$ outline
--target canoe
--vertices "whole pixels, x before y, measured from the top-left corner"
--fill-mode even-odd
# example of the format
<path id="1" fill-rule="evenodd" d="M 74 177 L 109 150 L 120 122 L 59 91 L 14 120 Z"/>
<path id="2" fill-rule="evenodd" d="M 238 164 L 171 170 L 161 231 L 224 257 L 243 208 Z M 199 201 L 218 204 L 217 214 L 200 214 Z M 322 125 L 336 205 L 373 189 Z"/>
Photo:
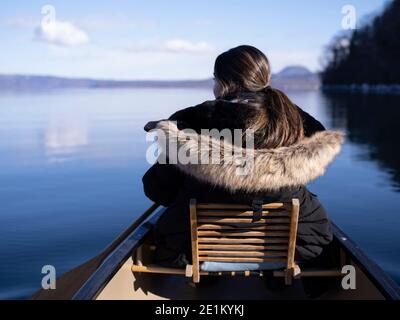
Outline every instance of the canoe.
<path id="1" fill-rule="evenodd" d="M 165 208 L 153 205 L 107 249 L 101 258 L 101 262 L 76 291 L 71 298 L 75 300 L 108 300 L 121 299 L 125 300 L 192 299 L 206 299 L 210 300 L 227 299 L 269 299 L 273 300 L 280 299 L 308 299 L 304 292 L 300 281 L 277 291 L 271 290 L 265 284 L 266 280 L 260 277 L 247 277 L 235 276 L 220 277 L 213 281 L 205 281 L 196 286 L 191 283 L 190 278 L 184 277 L 184 271 L 180 270 L 166 274 L 161 274 L 142 272 L 132 272 L 132 266 L 139 249 L 141 254 L 146 255 L 146 252 L 142 252 L 143 248 L 151 248 L 151 245 L 146 245 L 150 241 L 153 228 L 155 224 L 165 211 Z M 374 262 L 365 255 L 362 251 L 340 228 L 333 224 L 334 241 L 345 261 L 356 269 L 356 289 L 345 290 L 337 285 L 323 294 L 319 299 L 336 300 L 396 300 L 400 299 L 400 287 Z M 339 276 L 337 282 L 342 280 Z"/>

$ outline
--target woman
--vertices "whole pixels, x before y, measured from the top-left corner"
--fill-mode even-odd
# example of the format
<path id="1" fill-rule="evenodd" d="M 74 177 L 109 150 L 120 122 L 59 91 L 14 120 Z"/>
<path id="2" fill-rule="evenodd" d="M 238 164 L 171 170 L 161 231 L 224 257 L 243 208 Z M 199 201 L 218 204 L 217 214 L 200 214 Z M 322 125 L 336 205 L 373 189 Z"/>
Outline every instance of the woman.
<path id="1" fill-rule="evenodd" d="M 173 130 L 167 128 L 167 122 L 150 122 L 144 129 L 149 130 L 156 127 L 164 131 L 169 138 L 178 135 L 182 129 L 190 128 L 199 133 L 203 129 L 240 129 L 244 131 L 250 128 L 254 133 L 254 147 L 256 160 L 250 174 L 237 176 L 231 173 L 234 165 L 221 165 L 216 169 L 215 165 L 193 165 L 165 164 L 155 163 L 143 177 L 145 194 L 153 201 L 168 208 L 156 226 L 155 235 L 158 263 L 166 265 L 185 266 L 191 258 L 189 219 L 189 200 L 194 197 L 199 202 L 226 203 L 245 203 L 252 204 L 253 200 L 260 199 L 264 202 L 288 202 L 297 197 L 301 202 L 296 254 L 299 261 L 308 261 L 318 258 L 333 238 L 327 214 L 315 195 L 309 192 L 304 185 L 321 174 L 338 153 L 343 139 L 341 134 L 326 131 L 318 121 L 292 103 L 284 93 L 270 87 L 271 69 L 267 57 L 259 50 L 250 46 L 239 46 L 220 55 L 216 60 L 214 70 L 215 83 L 214 92 L 216 99 L 177 112 L 168 119 L 177 123 Z"/>

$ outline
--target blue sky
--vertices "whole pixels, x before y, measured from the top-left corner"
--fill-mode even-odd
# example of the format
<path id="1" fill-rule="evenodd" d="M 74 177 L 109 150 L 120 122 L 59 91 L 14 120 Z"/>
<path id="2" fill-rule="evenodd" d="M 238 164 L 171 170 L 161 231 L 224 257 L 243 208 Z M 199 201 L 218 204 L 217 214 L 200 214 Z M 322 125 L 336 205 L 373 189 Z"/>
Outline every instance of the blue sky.
<path id="1" fill-rule="evenodd" d="M 2 0 L 0 4 L 0 73 L 15 74 L 47 74 L 64 76 L 123 79 L 198 79 L 211 77 L 213 62 L 218 54 L 232 47 L 243 44 L 253 45 L 265 52 L 270 59 L 275 72 L 288 65 L 303 64 L 313 70 L 319 70 L 319 59 L 325 46 L 335 34 L 341 30 L 342 10 L 343 5 L 353 5 L 359 19 L 380 9 L 387 0 L 281 0 L 277 1 L 261 0 L 226 0 L 180 1 L 176 0 L 140 1 L 119 0 L 109 1 L 102 0 L 70 1 Z M 42 7 L 47 4 L 53 6 L 56 14 L 55 24 L 50 27 L 42 27 L 42 21 L 46 14 L 42 14 Z"/>

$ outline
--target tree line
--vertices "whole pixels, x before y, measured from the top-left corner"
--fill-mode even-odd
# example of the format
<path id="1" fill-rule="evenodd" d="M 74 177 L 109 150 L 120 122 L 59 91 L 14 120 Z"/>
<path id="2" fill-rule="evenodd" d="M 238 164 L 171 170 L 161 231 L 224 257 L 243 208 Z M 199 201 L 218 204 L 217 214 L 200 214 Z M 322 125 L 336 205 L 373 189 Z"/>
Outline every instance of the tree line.
<path id="1" fill-rule="evenodd" d="M 359 85 L 364 84 L 374 85 L 379 84 L 400 84 L 400 0 L 394 0 L 387 4 L 383 12 L 362 27 L 349 34 L 342 34 L 335 37 L 327 48 L 325 56 L 325 66 L 321 76 L 323 85 L 346 85 L 355 84 Z"/>

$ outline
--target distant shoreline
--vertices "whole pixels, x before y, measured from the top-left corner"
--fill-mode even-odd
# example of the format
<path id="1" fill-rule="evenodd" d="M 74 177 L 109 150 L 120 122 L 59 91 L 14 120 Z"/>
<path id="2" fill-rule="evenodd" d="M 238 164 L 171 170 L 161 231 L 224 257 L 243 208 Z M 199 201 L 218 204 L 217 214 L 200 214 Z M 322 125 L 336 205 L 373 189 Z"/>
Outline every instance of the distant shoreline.
<path id="1" fill-rule="evenodd" d="M 378 94 L 385 95 L 387 94 L 400 95 L 400 84 L 391 84 L 393 85 L 383 84 L 372 85 L 366 84 L 350 84 L 348 85 L 322 85 L 321 90 L 325 92 L 337 92 L 350 93 L 373 94 Z"/>
<path id="2" fill-rule="evenodd" d="M 15 91 L 34 90 L 49 90 L 70 88 L 171 88 L 194 89 L 209 89 L 213 87 L 213 79 L 191 80 L 107 80 L 84 78 L 71 78 L 56 76 L 34 75 L 12 75 L 0 74 L 0 91 L 9 90 Z M 318 75 L 301 66 L 290 66 L 272 76 L 272 85 L 283 90 L 317 90 L 320 86 L 320 80 Z"/>

